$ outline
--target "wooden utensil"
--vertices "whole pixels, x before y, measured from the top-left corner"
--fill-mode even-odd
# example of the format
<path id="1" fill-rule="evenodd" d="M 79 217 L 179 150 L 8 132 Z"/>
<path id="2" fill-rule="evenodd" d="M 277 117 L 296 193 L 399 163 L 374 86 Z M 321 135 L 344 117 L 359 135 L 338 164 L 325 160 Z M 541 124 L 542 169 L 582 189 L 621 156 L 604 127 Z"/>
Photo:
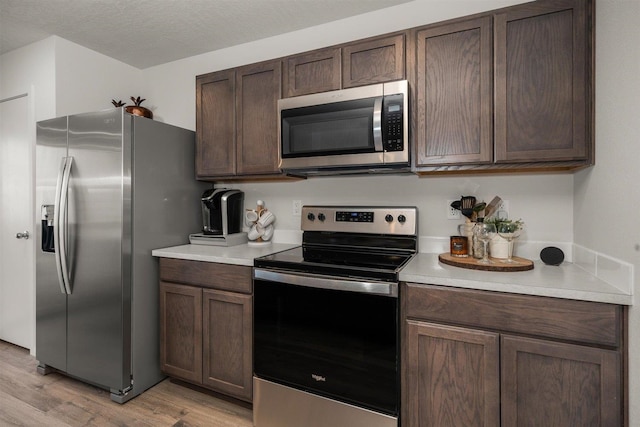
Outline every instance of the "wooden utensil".
<path id="1" fill-rule="evenodd" d="M 495 214 L 502 202 L 502 201 L 501 197 L 495 196 L 486 207 L 485 210 L 485 218 L 491 217 L 494 213 Z"/>

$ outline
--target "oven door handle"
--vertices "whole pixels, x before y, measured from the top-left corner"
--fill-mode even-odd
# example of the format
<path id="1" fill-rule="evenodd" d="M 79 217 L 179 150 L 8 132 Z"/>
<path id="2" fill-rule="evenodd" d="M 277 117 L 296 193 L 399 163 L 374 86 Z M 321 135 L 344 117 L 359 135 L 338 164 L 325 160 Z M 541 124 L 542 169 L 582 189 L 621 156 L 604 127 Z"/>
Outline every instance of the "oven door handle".
<path id="1" fill-rule="evenodd" d="M 362 293 L 388 296 L 397 298 L 398 294 L 398 282 L 378 282 L 354 280 L 325 276 L 302 274 L 298 273 L 294 274 L 255 268 L 253 278 L 268 281 L 315 288 L 357 292 Z"/>

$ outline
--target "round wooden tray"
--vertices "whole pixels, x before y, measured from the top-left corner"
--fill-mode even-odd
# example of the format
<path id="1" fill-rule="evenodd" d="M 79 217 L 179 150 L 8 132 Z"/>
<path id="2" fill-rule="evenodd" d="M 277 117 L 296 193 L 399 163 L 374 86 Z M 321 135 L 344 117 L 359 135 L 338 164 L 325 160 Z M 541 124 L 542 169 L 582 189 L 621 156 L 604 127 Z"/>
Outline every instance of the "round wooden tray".
<path id="1" fill-rule="evenodd" d="M 489 258 L 494 262 L 490 264 L 484 264 L 477 262 L 480 261 L 470 256 L 468 257 L 455 257 L 450 255 L 450 253 L 443 253 L 439 255 L 439 261 L 445 264 L 457 267 L 478 270 L 508 272 L 527 271 L 533 269 L 534 265 L 532 261 L 527 259 L 514 256 L 513 259 L 514 263 L 508 264 L 499 259 Z"/>

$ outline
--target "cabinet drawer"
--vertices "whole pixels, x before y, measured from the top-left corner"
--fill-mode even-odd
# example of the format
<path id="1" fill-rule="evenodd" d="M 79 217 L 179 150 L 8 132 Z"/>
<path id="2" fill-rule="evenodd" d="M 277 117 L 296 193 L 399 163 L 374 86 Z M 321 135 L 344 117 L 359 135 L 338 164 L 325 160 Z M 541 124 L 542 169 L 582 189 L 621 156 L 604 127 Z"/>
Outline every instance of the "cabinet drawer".
<path id="1" fill-rule="evenodd" d="M 407 284 L 404 290 L 404 298 L 405 317 L 436 321 L 479 328 L 559 339 L 592 344 L 619 347 L 622 327 L 622 307 L 610 304 L 484 291 L 415 284 Z"/>
<path id="2" fill-rule="evenodd" d="M 199 261 L 185 260 L 166 258 L 160 258 L 160 279 L 164 281 L 197 285 L 206 288 L 211 288 L 249 294 L 252 293 L 252 267 Z"/>

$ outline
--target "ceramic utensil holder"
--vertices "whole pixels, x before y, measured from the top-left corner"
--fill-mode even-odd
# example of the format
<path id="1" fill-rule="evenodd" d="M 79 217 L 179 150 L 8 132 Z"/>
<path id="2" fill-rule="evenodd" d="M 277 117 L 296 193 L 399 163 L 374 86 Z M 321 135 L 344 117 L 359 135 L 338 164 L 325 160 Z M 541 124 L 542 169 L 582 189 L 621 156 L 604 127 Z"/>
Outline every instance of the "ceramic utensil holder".
<path id="1" fill-rule="evenodd" d="M 496 234 L 489 242 L 489 253 L 492 258 L 507 259 L 509 252 L 509 242 L 500 236 Z"/>

